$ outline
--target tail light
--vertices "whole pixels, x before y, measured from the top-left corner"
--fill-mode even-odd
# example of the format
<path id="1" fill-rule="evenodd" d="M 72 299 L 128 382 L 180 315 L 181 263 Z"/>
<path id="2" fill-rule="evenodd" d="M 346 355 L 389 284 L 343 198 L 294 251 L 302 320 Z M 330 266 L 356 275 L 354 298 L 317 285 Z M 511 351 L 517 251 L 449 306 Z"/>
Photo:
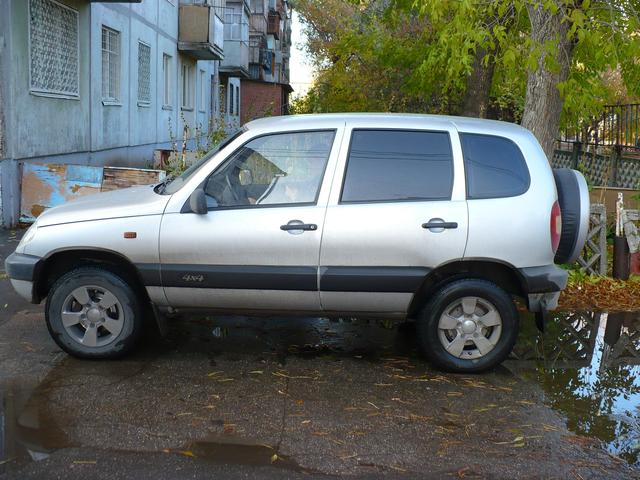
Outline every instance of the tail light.
<path id="1" fill-rule="evenodd" d="M 550 225 L 550 232 L 552 249 L 555 255 L 558 249 L 561 237 L 562 231 L 562 221 L 561 210 L 558 202 L 556 201 L 553 205 L 551 210 Z"/>

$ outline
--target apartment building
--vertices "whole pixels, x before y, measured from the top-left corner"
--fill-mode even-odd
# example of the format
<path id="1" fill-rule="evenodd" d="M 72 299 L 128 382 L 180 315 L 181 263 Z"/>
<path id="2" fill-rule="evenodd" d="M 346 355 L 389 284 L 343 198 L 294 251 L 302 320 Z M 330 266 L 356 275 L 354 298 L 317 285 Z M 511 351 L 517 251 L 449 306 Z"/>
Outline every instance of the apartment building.
<path id="1" fill-rule="evenodd" d="M 220 66 L 220 75 L 227 99 L 232 101 L 223 106 L 227 113 L 235 116 L 236 121 L 244 123 L 258 117 L 287 114 L 289 94 L 292 90 L 289 83 L 289 64 L 291 45 L 291 14 L 287 0 L 227 0 L 227 7 L 225 25 L 225 57 Z M 226 49 L 227 42 L 233 42 L 234 48 Z"/>
<path id="2" fill-rule="evenodd" d="M 184 127 L 188 125 L 191 142 L 197 126 L 203 133 L 222 122 L 229 127 L 247 119 L 242 98 L 243 80 L 250 80 L 249 44 L 251 8 L 246 2 L 226 0 L 139 0 L 119 1 L 73 0 L 0 0 L 0 105 L 0 221 L 6 226 L 16 225 L 19 217 L 23 166 L 29 162 L 102 166 L 149 166 L 155 150 L 171 148 L 173 142 L 182 140 Z M 287 26 L 286 4 L 273 4 L 273 10 L 280 13 L 281 30 Z M 280 85 L 288 77 L 272 75 L 262 81 Z M 285 113 L 287 108 L 282 107 L 271 114 Z M 278 46 L 272 42 L 273 57 Z"/>

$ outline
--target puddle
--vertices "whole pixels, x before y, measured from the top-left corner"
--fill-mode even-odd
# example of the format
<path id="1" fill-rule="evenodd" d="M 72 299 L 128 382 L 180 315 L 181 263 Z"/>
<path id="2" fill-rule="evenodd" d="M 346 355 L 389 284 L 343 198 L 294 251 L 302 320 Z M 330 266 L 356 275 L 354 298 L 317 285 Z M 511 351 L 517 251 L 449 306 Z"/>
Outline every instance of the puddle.
<path id="1" fill-rule="evenodd" d="M 566 416 L 568 428 L 575 433 L 595 438 L 603 442 L 609 452 L 622 458 L 632 465 L 640 466 L 640 313 L 609 314 L 603 313 L 584 312 L 580 313 L 557 313 L 548 324 L 544 335 L 539 335 L 530 322 L 523 322 L 523 329 L 513 355 L 519 359 L 507 363 L 515 369 L 522 370 L 524 376 L 538 382 L 544 390 L 546 403 Z"/>
<path id="2" fill-rule="evenodd" d="M 237 363 L 242 371 L 262 370 L 269 361 L 284 365 L 292 359 L 319 359 L 329 369 L 339 361 L 341 368 L 355 370 L 352 360 L 373 362 L 372 369 L 392 357 L 406 359 L 421 369 L 429 368 L 419 355 L 415 343 L 415 329 L 411 324 L 395 325 L 384 322 L 344 319 L 335 321 L 322 318 L 278 318 L 216 317 L 174 323 L 168 339 L 148 345 L 130 360 L 118 362 L 86 362 L 66 358 L 54 368 L 39 385 L 16 381 L 0 383 L 0 475 L 16 464 L 44 459 L 56 450 L 84 444 L 73 437 L 74 429 L 83 426 L 95 427 L 77 414 L 78 402 L 85 402 L 89 389 L 99 381 L 105 387 L 127 392 L 148 388 L 167 396 L 167 372 L 178 372 L 173 388 L 201 382 L 204 374 L 192 381 L 189 368 L 209 368 L 201 364 L 221 362 L 229 369 Z M 477 380 L 490 384 L 515 374 L 514 388 L 541 388 L 546 404 L 562 414 L 572 432 L 603 441 L 608 451 L 640 467 L 640 314 L 585 313 L 558 313 L 549 320 L 544 336 L 539 334 L 531 318 L 523 318 L 521 335 L 511 358 L 494 374 L 479 376 Z M 307 473 L 295 460 L 279 453 L 277 447 L 252 443 L 226 435 L 219 437 L 212 435 L 179 448 L 181 435 L 168 451 L 215 463 L 273 467 Z M 175 399 L 169 395 L 165 409 L 191 414 L 194 404 L 175 404 Z M 163 411 L 158 411 L 158 418 L 143 426 L 153 433 L 161 429 Z M 424 384 L 406 387 L 402 395 L 421 397 Z M 73 401 L 66 395 L 55 395 L 66 388 L 76 388 L 80 398 Z M 94 416 L 99 406 L 88 403 L 85 409 Z M 254 381 L 236 373 L 236 383 Z M 95 428 L 109 432 L 108 424 L 97 423 Z M 248 429 L 241 436 L 251 438 L 256 434 Z M 352 392 L 354 400 L 358 397 L 358 389 Z M 192 398 L 199 399 L 197 387 Z M 130 419 L 122 414 L 121 423 Z M 172 366 L 172 362 L 179 362 L 180 368 Z M 351 390 L 340 390 L 349 396 Z"/>
<path id="3" fill-rule="evenodd" d="M 47 389 L 14 381 L 0 387 L 1 402 L 0 409 L 0 474 L 8 470 L 10 464 L 44 460 L 55 450 L 72 446 L 67 434 L 62 430 L 50 412 L 50 402 L 46 394 Z"/>
<path id="4" fill-rule="evenodd" d="M 172 451 L 178 454 L 218 464 L 230 464 L 250 466 L 270 466 L 298 472 L 313 473 L 308 469 L 304 469 L 293 460 L 286 456 L 279 454 L 276 448 L 268 445 L 247 443 L 244 439 L 224 437 L 212 437 L 202 440 L 191 442 L 181 449 Z"/>

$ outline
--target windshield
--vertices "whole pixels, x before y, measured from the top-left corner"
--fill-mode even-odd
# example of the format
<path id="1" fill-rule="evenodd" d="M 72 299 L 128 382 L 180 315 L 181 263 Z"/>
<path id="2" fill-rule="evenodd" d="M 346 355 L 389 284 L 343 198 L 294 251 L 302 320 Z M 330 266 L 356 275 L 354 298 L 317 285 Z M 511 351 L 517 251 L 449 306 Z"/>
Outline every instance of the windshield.
<path id="1" fill-rule="evenodd" d="M 244 128 L 240 128 L 233 131 L 224 139 L 220 143 L 217 147 L 208 152 L 200 159 L 191 165 L 181 174 L 177 177 L 168 177 L 161 183 L 155 187 L 155 191 L 160 194 L 170 195 L 178 191 L 187 181 L 195 173 L 210 160 L 213 156 L 247 130 Z"/>

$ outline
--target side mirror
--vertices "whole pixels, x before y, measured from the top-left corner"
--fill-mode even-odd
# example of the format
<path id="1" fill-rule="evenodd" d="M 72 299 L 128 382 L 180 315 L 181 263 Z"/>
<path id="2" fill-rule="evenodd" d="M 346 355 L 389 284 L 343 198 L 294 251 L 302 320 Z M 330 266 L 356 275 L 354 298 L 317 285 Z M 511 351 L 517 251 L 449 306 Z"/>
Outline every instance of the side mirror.
<path id="1" fill-rule="evenodd" d="M 203 188 L 197 188 L 191 195 L 189 199 L 189 205 L 193 213 L 200 214 L 207 214 L 208 210 L 207 205 L 205 193 Z"/>

